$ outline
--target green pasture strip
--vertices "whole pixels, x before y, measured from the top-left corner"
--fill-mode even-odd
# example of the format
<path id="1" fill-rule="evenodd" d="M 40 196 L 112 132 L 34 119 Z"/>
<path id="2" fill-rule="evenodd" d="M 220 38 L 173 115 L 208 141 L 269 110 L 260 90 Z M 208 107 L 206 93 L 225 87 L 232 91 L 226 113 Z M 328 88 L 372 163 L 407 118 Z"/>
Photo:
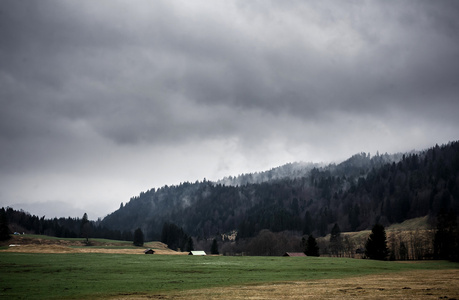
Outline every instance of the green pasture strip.
<path id="1" fill-rule="evenodd" d="M 340 258 L 286 257 L 250 257 L 146 255 L 96 254 L 41 254 L 7 253 L 0 253 L 0 294 L 7 299 L 86 299 L 112 297 L 128 294 L 146 295 L 154 293 L 232 285 L 243 285 L 267 282 L 310 280 L 329 278 L 339 278 L 389 272 L 414 270 L 459 268 L 459 264 L 442 261 L 427 261 L 411 263 L 389 262 Z"/>

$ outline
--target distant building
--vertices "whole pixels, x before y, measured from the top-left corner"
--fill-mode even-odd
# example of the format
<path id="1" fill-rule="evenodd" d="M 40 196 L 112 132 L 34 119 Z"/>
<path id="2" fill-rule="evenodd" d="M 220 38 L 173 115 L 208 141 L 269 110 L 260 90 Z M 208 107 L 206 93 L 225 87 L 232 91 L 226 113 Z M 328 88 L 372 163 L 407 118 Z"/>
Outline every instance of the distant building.
<path id="1" fill-rule="evenodd" d="M 305 253 L 301 252 L 287 252 L 282 256 L 295 257 L 306 257 L 307 255 Z"/>
<path id="2" fill-rule="evenodd" d="M 151 249 L 147 249 L 143 252 L 146 254 L 154 254 L 155 252 L 155 251 Z"/>
<path id="3" fill-rule="evenodd" d="M 199 256 L 204 256 L 206 255 L 205 251 L 192 251 L 188 254 L 190 255 Z"/>

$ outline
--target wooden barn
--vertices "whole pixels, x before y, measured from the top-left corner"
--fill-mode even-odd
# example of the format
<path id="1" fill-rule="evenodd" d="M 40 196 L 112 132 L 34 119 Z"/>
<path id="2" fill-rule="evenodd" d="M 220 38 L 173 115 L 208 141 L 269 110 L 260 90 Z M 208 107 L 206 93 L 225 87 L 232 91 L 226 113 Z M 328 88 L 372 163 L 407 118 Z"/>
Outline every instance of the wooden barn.
<path id="1" fill-rule="evenodd" d="M 306 257 L 307 255 L 305 253 L 301 252 L 287 252 L 282 256 L 291 257 Z"/>
<path id="2" fill-rule="evenodd" d="M 204 256 L 206 255 L 205 251 L 192 251 L 188 254 L 190 255 L 199 256 Z"/>
<path id="3" fill-rule="evenodd" d="M 155 252 L 155 251 L 151 249 L 147 249 L 143 252 L 146 254 L 154 254 Z"/>

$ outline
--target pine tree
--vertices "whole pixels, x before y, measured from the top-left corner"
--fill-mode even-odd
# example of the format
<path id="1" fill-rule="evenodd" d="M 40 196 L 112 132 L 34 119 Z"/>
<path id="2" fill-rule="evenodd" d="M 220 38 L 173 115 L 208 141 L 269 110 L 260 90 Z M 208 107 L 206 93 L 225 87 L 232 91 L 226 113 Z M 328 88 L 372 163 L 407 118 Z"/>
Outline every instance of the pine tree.
<path id="1" fill-rule="evenodd" d="M 180 249 L 182 251 L 187 248 L 189 240 L 189 236 L 183 231 L 183 229 L 172 223 L 165 222 L 163 226 L 161 237 L 161 242 L 166 244 L 170 249 L 176 250 Z"/>
<path id="2" fill-rule="evenodd" d="M 459 250 L 459 232 L 456 219 L 456 214 L 451 209 L 448 213 L 446 210 L 441 210 L 437 217 L 437 227 L 434 239 L 434 257 L 437 259 L 446 259 L 455 261 L 459 260 L 458 254 Z"/>
<path id="3" fill-rule="evenodd" d="M 0 241 L 4 241 L 9 239 L 10 237 L 9 233 L 8 222 L 5 210 L 3 207 L 0 210 Z"/>
<path id="4" fill-rule="evenodd" d="M 341 234 L 341 230 L 336 222 L 335 224 L 331 231 L 330 240 L 330 246 L 331 254 L 338 256 L 341 256 L 341 253 L 343 249 L 343 243 Z"/>
<path id="5" fill-rule="evenodd" d="M 90 226 L 90 222 L 89 222 L 87 213 L 84 213 L 83 217 L 81 221 L 80 233 L 82 237 L 84 237 L 86 240 L 86 244 L 89 244 Z"/>
<path id="6" fill-rule="evenodd" d="M 378 260 L 384 260 L 388 257 L 389 251 L 387 245 L 386 235 L 385 230 L 383 225 L 379 224 L 375 224 L 372 229 L 372 232 L 369 237 L 365 245 L 365 254 L 368 258 Z"/>
<path id="7" fill-rule="evenodd" d="M 139 228 L 137 228 L 134 233 L 133 245 L 134 244 L 136 246 L 143 246 L 144 242 L 144 236 L 142 230 Z"/>
<path id="8" fill-rule="evenodd" d="M 213 254 L 218 255 L 219 253 L 218 248 L 218 244 L 216 239 L 214 239 L 212 243 L 211 250 L 211 254 Z"/>
<path id="9" fill-rule="evenodd" d="M 307 238 L 305 253 L 308 256 L 320 256 L 319 252 L 319 248 L 317 244 L 316 239 L 311 235 L 309 235 L 308 240 Z"/>
<path id="10" fill-rule="evenodd" d="M 194 245 L 192 237 L 188 237 L 188 242 L 187 240 L 185 251 L 190 252 L 194 250 Z"/>

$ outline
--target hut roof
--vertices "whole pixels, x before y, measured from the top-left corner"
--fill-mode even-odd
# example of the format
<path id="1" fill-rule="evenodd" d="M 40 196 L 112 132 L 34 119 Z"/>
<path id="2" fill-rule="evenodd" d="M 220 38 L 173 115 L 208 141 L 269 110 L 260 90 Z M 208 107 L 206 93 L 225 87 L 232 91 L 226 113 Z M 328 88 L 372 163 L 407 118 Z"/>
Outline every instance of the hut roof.
<path id="1" fill-rule="evenodd" d="M 305 253 L 301 252 L 287 252 L 282 256 L 297 257 L 305 257 L 306 255 Z"/>
<path id="2" fill-rule="evenodd" d="M 147 249 L 143 252 L 146 254 L 154 254 L 155 251 L 151 249 Z"/>
<path id="3" fill-rule="evenodd" d="M 197 255 L 204 256 L 206 255 L 205 251 L 192 251 L 188 254 L 191 255 L 195 255 L 195 256 Z"/>

